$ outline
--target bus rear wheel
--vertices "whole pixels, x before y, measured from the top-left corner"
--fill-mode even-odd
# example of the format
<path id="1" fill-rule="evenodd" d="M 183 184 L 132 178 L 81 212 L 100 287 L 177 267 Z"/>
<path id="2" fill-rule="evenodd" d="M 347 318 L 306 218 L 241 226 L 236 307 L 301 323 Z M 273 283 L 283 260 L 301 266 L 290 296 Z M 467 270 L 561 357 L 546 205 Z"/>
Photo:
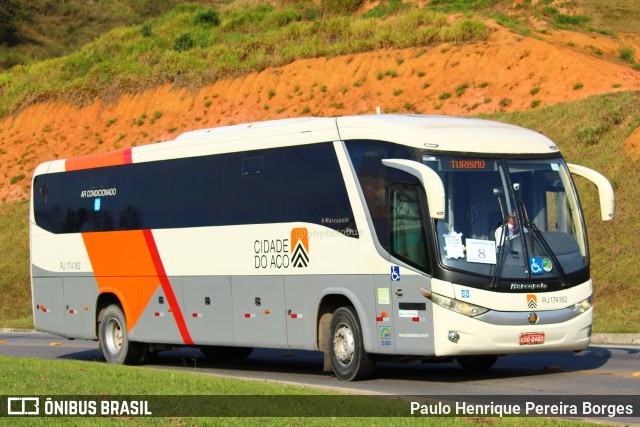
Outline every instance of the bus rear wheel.
<path id="1" fill-rule="evenodd" d="M 133 365 L 140 364 L 146 359 L 149 348 L 147 344 L 129 341 L 127 330 L 126 319 L 122 310 L 118 305 L 109 305 L 104 311 L 99 328 L 99 340 L 100 348 L 107 362 L 113 364 L 120 364 Z"/>
<path id="2" fill-rule="evenodd" d="M 366 353 L 363 342 L 362 330 L 355 310 L 351 307 L 341 307 L 335 311 L 331 320 L 329 337 L 330 355 L 333 370 L 337 378 L 343 381 L 350 381 L 366 379 L 371 376 L 375 368 L 375 363 L 369 354 Z"/>
<path id="3" fill-rule="evenodd" d="M 456 358 L 458 362 L 465 370 L 474 371 L 483 371 L 491 369 L 496 362 L 499 356 L 491 355 L 476 355 L 474 356 L 460 356 Z"/>

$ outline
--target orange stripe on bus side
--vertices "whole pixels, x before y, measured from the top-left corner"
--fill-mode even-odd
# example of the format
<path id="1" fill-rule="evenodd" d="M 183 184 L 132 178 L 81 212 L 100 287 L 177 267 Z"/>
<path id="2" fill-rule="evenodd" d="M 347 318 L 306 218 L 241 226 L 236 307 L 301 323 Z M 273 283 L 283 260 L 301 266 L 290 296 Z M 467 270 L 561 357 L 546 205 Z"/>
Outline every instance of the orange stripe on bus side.
<path id="1" fill-rule="evenodd" d="M 129 332 L 133 329 L 160 283 L 156 268 L 148 247 L 144 232 L 140 230 L 131 231 L 82 233 L 82 237 L 98 284 L 100 294 L 107 292 L 114 292 L 121 300 L 127 321 L 127 328 Z"/>
<path id="2" fill-rule="evenodd" d="M 125 149 L 103 154 L 83 156 L 74 158 L 67 159 L 65 162 L 65 170 L 70 171 L 120 165 L 132 163 L 132 148 L 125 148 Z"/>
<path id="3" fill-rule="evenodd" d="M 170 310 L 173 314 L 184 343 L 190 345 L 194 344 L 189 332 L 179 304 L 168 279 L 154 238 L 151 230 L 143 230 L 146 239 L 148 248 L 154 263 L 156 271 L 161 282 L 162 287 L 170 306 Z"/>

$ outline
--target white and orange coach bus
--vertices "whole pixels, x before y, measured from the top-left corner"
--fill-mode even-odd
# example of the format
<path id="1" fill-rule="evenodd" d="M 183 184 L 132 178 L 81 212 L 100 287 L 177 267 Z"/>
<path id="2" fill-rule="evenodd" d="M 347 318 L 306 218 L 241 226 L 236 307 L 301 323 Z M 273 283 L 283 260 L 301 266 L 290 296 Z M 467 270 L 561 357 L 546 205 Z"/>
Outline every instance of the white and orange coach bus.
<path id="1" fill-rule="evenodd" d="M 113 153 L 45 162 L 34 173 L 30 215 L 31 273 L 34 317 L 36 329 L 69 338 L 97 340 L 108 363 L 142 364 L 159 351 L 176 346 L 198 346 L 207 357 L 245 357 L 256 347 L 319 350 L 325 353 L 325 367 L 342 380 L 362 379 L 372 374 L 376 361 L 408 360 L 440 361 L 457 359 L 464 368 L 489 369 L 502 354 L 558 350 L 582 350 L 589 344 L 593 318 L 589 253 L 584 220 L 571 172 L 587 178 L 598 186 L 603 221 L 613 218 L 613 190 L 605 177 L 589 169 L 565 163 L 555 143 L 531 130 L 485 120 L 416 115 L 376 115 L 347 117 L 287 119 L 188 132 L 171 141 L 121 150 Z"/>

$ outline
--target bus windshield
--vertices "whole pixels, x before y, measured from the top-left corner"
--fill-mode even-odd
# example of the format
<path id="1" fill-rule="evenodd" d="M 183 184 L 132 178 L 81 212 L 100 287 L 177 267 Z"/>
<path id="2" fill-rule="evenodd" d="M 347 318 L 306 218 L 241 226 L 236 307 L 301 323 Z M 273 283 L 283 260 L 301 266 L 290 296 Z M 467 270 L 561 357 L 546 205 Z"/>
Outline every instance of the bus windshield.
<path id="1" fill-rule="evenodd" d="M 447 268 L 491 277 L 495 280 L 505 279 L 516 280 L 530 279 L 539 280 L 558 278 L 566 282 L 566 275 L 582 269 L 589 263 L 585 229 L 577 197 L 565 162 L 560 158 L 528 160 L 450 157 L 423 155 L 423 163 L 437 172 L 444 184 L 446 199 L 445 220 L 436 220 L 436 229 L 441 264 Z"/>

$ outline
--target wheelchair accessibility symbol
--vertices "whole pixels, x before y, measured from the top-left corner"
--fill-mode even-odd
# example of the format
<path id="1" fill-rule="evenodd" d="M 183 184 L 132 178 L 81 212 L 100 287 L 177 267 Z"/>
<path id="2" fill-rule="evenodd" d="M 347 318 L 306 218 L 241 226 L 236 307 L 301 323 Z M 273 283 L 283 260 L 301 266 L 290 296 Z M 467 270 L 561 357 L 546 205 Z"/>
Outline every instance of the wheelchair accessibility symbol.
<path id="1" fill-rule="evenodd" d="M 391 280 L 394 282 L 399 282 L 400 280 L 400 271 L 399 266 L 391 266 Z"/>
<path id="2" fill-rule="evenodd" d="M 544 270 L 542 266 L 542 259 L 539 257 L 533 257 L 531 258 L 530 259 L 530 270 L 532 274 L 543 274 Z"/>

